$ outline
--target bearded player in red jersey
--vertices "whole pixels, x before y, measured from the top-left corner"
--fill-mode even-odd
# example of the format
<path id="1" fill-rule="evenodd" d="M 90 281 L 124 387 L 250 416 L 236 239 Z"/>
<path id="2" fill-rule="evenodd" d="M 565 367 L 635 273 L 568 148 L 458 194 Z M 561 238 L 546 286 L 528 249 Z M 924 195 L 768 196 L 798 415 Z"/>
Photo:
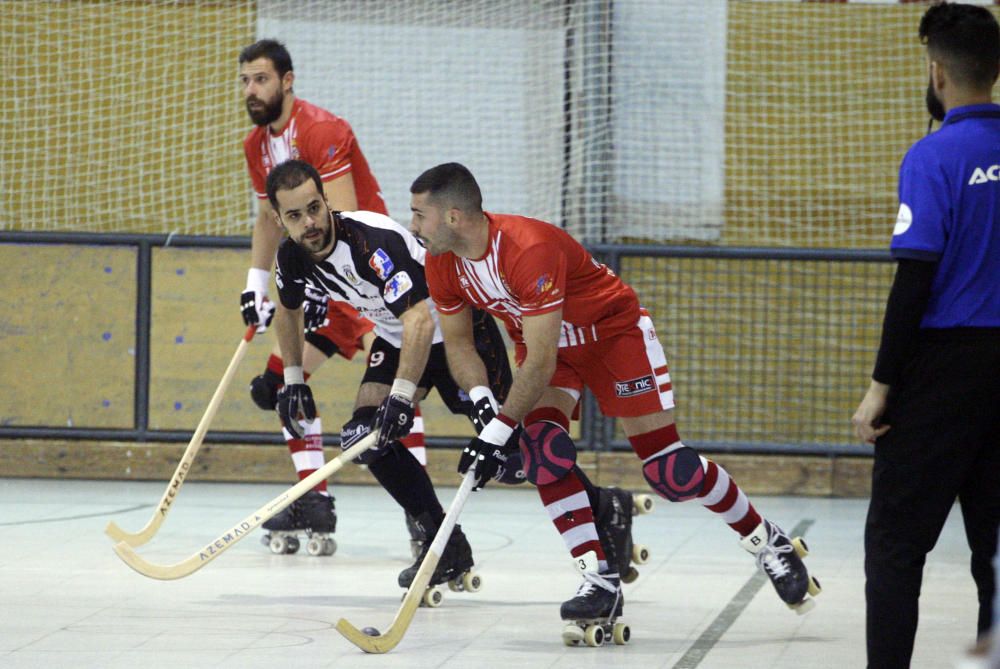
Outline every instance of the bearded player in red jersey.
<path id="1" fill-rule="evenodd" d="M 561 617 L 570 622 L 563 634 L 567 644 L 584 640 L 584 627 L 613 623 L 623 608 L 617 561 L 609 555 L 593 519 L 596 507 L 593 491 L 577 474 L 576 448 L 569 435 L 569 420 L 585 385 L 592 390 L 604 415 L 617 418 L 642 464 L 643 473 L 652 490 L 671 502 L 697 501 L 739 534 L 741 545 L 754 555 L 782 599 L 800 613 L 809 609 L 819 588 L 800 560 L 806 549 L 800 539 L 791 540 L 777 525 L 761 517 L 726 471 L 682 442 L 674 422 L 672 388 L 666 359 L 648 313 L 642 308 L 634 291 L 565 231 L 538 219 L 484 212 L 479 185 L 466 167 L 450 162 L 425 171 L 411 186 L 412 231 L 427 246 L 426 275 L 432 298 L 437 304 L 449 365 L 455 380 L 494 416 L 460 456 L 459 472 L 476 463 L 477 489 L 509 465 L 502 447 L 515 427 L 521 425 L 520 454 L 525 477 L 537 486 L 540 497 L 584 579 L 575 597 L 562 604 Z M 471 339 L 470 306 L 483 309 L 503 320 L 515 345 L 516 375 L 502 408 L 485 392 L 486 376 Z"/>
<path id="2" fill-rule="evenodd" d="M 259 208 L 252 235 L 251 265 L 245 290 L 241 296 L 241 310 L 246 325 L 257 325 L 260 333 L 270 324 L 275 308 L 268 298 L 268 288 L 277 248 L 284 235 L 266 195 L 266 178 L 273 167 L 291 158 L 306 161 L 319 171 L 328 203 L 337 211 L 364 210 L 387 214 L 387 206 L 348 121 L 293 95 L 294 72 L 290 55 L 282 43 L 265 38 L 248 46 L 239 54 L 240 82 L 248 115 L 256 127 L 244 139 L 245 159 Z M 328 358 L 338 354 L 349 360 L 374 339 L 372 323 L 363 317 L 346 301 L 328 300 L 324 290 L 307 290 L 303 375 L 308 378 Z M 263 526 L 279 539 L 271 544 L 273 550 L 284 552 L 298 544 L 294 536 L 299 529 L 326 535 L 334 530 L 337 522 L 332 500 L 325 481 Z M 302 438 L 282 430 L 300 481 L 324 464 L 321 421 L 303 425 Z M 276 345 L 263 372 L 251 382 L 251 397 L 262 410 L 275 410 L 277 392 L 283 384 L 284 366 Z M 421 464 L 426 465 L 423 424 L 418 408 L 412 432 L 401 441 Z M 419 552 L 423 538 L 408 517 L 413 553 Z M 326 541 L 328 554 L 336 544 Z"/>

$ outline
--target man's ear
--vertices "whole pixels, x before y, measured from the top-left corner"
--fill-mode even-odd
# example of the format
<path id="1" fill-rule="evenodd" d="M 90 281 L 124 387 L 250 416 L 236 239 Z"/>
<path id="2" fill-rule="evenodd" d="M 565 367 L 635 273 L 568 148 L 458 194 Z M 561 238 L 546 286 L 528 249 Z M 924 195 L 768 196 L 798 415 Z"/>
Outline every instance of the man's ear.
<path id="1" fill-rule="evenodd" d="M 295 76 L 294 71 L 288 71 L 282 78 L 282 88 L 284 93 L 286 94 L 290 93 L 293 87 Z"/>
<path id="2" fill-rule="evenodd" d="M 929 64 L 931 82 L 935 91 L 940 91 L 944 89 L 946 85 L 946 73 L 945 68 L 940 61 L 934 60 L 932 59 Z"/>

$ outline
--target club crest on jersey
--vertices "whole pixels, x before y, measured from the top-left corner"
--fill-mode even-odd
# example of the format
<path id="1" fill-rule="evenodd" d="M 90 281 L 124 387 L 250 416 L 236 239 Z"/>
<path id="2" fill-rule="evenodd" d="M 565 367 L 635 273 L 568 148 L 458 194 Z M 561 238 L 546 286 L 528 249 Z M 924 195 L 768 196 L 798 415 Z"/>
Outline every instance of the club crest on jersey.
<path id="1" fill-rule="evenodd" d="M 334 157 L 336 153 L 336 147 L 332 145 L 328 148 L 326 155 L 328 160 L 332 160 Z"/>
<path id="2" fill-rule="evenodd" d="M 549 274 L 545 273 L 536 279 L 536 292 L 540 294 L 546 293 L 548 291 L 552 288 L 553 282 Z"/>
<path id="3" fill-rule="evenodd" d="M 384 250 L 377 248 L 369 260 L 369 265 L 376 273 L 381 280 L 384 280 L 391 275 L 394 269 L 394 264 Z"/>
<path id="4" fill-rule="evenodd" d="M 648 375 L 631 380 L 615 382 L 615 392 L 617 397 L 629 397 L 653 391 L 655 388 L 655 382 L 652 375 Z"/>
<path id="5" fill-rule="evenodd" d="M 459 280 L 461 287 L 465 289 L 470 288 L 471 284 L 468 278 L 464 275 L 460 275 Z"/>
<path id="6" fill-rule="evenodd" d="M 413 284 L 411 279 L 406 271 L 400 271 L 391 277 L 384 287 L 384 299 L 386 303 L 393 303 L 412 288 Z"/>
<path id="7" fill-rule="evenodd" d="M 354 285 L 360 285 L 361 281 L 353 271 L 353 266 L 346 264 L 341 267 L 342 272 L 349 282 Z"/>

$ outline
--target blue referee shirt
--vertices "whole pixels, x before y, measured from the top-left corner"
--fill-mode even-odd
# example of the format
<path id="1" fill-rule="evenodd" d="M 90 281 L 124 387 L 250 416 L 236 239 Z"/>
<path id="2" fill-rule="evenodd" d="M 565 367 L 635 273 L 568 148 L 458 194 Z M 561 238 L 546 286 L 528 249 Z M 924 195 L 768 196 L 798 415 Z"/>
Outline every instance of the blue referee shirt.
<path id="1" fill-rule="evenodd" d="M 903 159 L 899 179 L 899 208 L 890 249 L 893 257 L 939 262 L 929 302 L 921 324 L 921 328 L 1000 327 L 1000 105 L 984 104 L 959 107 L 948 112 L 940 129 L 913 145 Z"/>

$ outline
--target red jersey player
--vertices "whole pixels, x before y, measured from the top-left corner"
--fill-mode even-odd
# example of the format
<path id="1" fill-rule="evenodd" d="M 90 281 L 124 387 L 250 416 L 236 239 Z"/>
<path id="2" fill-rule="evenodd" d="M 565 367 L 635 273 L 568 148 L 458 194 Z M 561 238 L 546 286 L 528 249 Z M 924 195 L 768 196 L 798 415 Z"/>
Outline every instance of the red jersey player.
<path id="1" fill-rule="evenodd" d="M 533 483 L 585 580 L 574 598 L 562 604 L 561 617 L 570 622 L 563 634 L 568 644 L 582 641 L 584 624 L 613 621 L 623 609 L 617 559 L 608 555 L 595 527 L 593 498 L 575 467 L 576 449 L 568 434 L 569 419 L 585 385 L 593 392 L 604 415 L 617 418 L 642 464 L 644 476 L 654 491 L 672 502 L 696 500 L 739 533 L 741 545 L 755 555 L 784 601 L 803 613 L 817 589 L 800 559 L 804 544 L 792 540 L 773 523 L 762 518 L 724 469 L 681 442 L 674 421 L 672 388 L 665 356 L 648 313 L 642 308 L 634 291 L 565 231 L 538 219 L 484 212 L 479 185 L 465 166 L 449 162 L 426 171 L 411 184 L 412 231 L 427 245 L 426 276 L 432 297 L 437 305 L 450 368 L 456 381 L 478 402 L 491 404 L 493 418 L 463 452 L 458 469 L 464 472 L 476 461 L 477 488 L 485 484 L 494 472 L 509 467 L 502 447 L 514 428 L 521 423 L 520 454 L 525 475 Z M 501 317 L 515 343 L 518 369 L 502 409 L 484 392 L 485 378 L 470 337 L 469 305 Z"/>
<path id="2" fill-rule="evenodd" d="M 327 199 L 336 211 L 363 210 L 388 213 L 377 183 L 347 121 L 294 95 L 294 73 L 290 55 L 282 43 L 266 38 L 244 48 L 239 57 L 241 86 L 247 111 L 255 126 L 243 140 L 246 163 L 259 208 L 252 235 L 251 265 L 241 301 L 242 316 L 247 325 L 257 325 L 260 333 L 269 326 L 274 309 L 267 296 L 276 250 L 284 235 L 266 193 L 267 174 L 278 164 L 293 158 L 307 162 L 319 170 Z M 290 370 L 307 378 L 329 357 L 337 353 L 349 360 L 371 340 L 373 325 L 345 301 L 327 300 L 325 290 L 308 290 L 307 299 L 305 345 L 302 369 Z M 264 526 L 268 530 L 284 529 L 294 518 L 313 518 L 310 530 L 332 532 L 337 521 L 325 481 L 283 513 Z M 302 439 L 282 430 L 300 480 L 324 464 L 321 422 L 306 423 Z M 286 373 L 276 344 L 265 371 L 251 382 L 251 397 L 261 409 L 274 410 L 278 390 L 283 384 Z M 411 434 L 402 441 L 422 464 L 426 464 L 422 418 L 417 414 Z M 272 550 L 288 550 L 280 539 L 272 545 Z M 421 541 L 411 526 L 411 540 Z"/>

